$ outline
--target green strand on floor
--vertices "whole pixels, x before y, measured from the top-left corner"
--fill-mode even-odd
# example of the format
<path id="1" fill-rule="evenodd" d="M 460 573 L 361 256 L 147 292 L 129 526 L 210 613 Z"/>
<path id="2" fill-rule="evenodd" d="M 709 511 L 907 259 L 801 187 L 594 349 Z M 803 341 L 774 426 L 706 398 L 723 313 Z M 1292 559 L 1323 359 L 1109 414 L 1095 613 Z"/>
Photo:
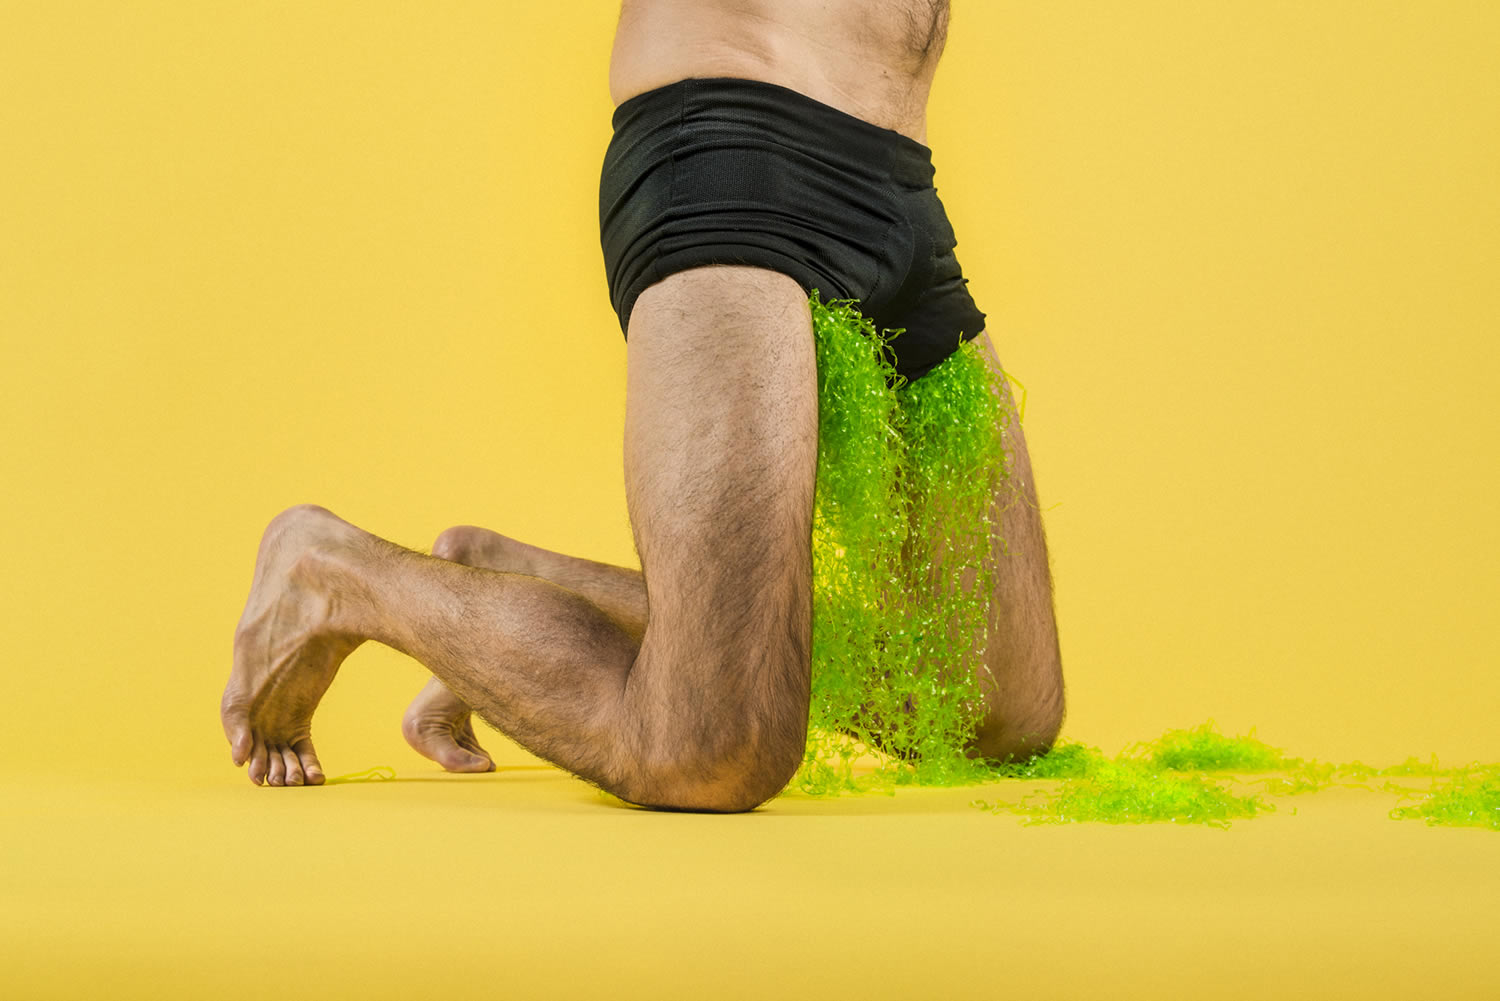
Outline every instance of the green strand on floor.
<path id="1" fill-rule="evenodd" d="M 1234 819 L 1249 819 L 1275 810 L 1267 795 L 1288 796 L 1314 792 L 1329 785 L 1344 767 L 1289 756 L 1249 734 L 1227 737 L 1212 719 L 1195 728 L 1169 730 L 1155 741 L 1134 743 L 1112 759 L 1097 748 L 1061 740 L 1048 755 L 1029 762 L 999 766 L 991 773 L 997 778 L 1062 780 L 1056 787 L 1028 794 L 1018 802 L 973 802 L 980 809 L 1019 814 L 1029 823 L 1070 823 L 1074 822 L 1202 824 L 1226 829 Z M 1253 780 L 1261 787 L 1253 793 L 1235 788 L 1245 781 L 1230 773 L 1270 773 L 1278 773 Z"/>
<path id="2" fill-rule="evenodd" d="M 852 302 L 822 303 L 815 291 L 810 298 L 818 367 L 819 441 L 813 527 L 813 667 L 809 738 L 803 763 L 789 788 L 815 795 L 881 790 L 908 783 L 953 785 L 985 780 L 986 767 L 963 754 L 979 723 L 982 701 L 975 676 L 987 629 L 987 599 L 993 588 L 991 501 L 1009 473 L 1002 390 L 976 344 L 968 342 L 922 378 L 906 385 L 890 365 L 890 349 L 902 332 L 877 331 Z M 878 765 L 872 774 L 854 775 L 853 761 L 873 753 Z"/>
<path id="3" fill-rule="evenodd" d="M 1170 730 L 1152 743 L 1136 745 L 1127 750 L 1126 754 L 1136 754 L 1156 767 L 1178 771 L 1200 770 L 1213 771 L 1263 771 L 1294 768 L 1301 764 L 1300 760 L 1286 757 L 1282 751 L 1272 747 L 1255 738 L 1253 728 L 1249 734 L 1238 737 L 1228 737 L 1219 732 L 1215 723 L 1211 720 L 1195 728 Z"/>
<path id="4" fill-rule="evenodd" d="M 1136 760 L 1100 761 L 1087 776 L 1071 779 L 1052 792 L 1026 797 L 1017 804 L 977 804 L 998 812 L 1013 812 L 1027 817 L 1026 823 L 1072 823 L 1077 822 L 1138 823 L 1167 822 L 1229 828 L 1231 820 L 1251 818 L 1276 808 L 1259 793 L 1238 794 L 1229 781 L 1213 779 L 1204 775 L 1156 769 Z"/>
<path id="5" fill-rule="evenodd" d="M 1474 826 L 1500 831 L 1500 765 L 1476 765 L 1460 770 L 1453 770 L 1445 784 L 1440 784 L 1435 777 L 1433 786 L 1418 803 L 1393 809 L 1390 815 L 1395 819 L 1423 819 L 1430 825 L 1459 826 Z M 1404 790 L 1395 789 L 1403 796 L 1415 795 Z"/>
<path id="6" fill-rule="evenodd" d="M 1136 743 L 1111 760 L 1097 748 L 1063 740 L 1048 755 L 1026 762 L 999 766 L 991 773 L 997 778 L 1062 780 L 1056 787 L 1024 796 L 1018 803 L 975 801 L 974 806 L 997 813 L 1006 812 L 1022 815 L 1028 824 L 1090 822 L 1199 824 L 1227 829 L 1234 819 L 1248 819 L 1275 809 L 1262 792 L 1245 794 L 1235 791 L 1236 780 L 1211 773 L 1296 769 L 1301 764 L 1251 736 L 1227 737 L 1210 721 L 1192 730 L 1170 730 L 1153 743 Z"/>
<path id="7" fill-rule="evenodd" d="M 1155 741 L 1133 744 L 1114 758 L 1107 758 L 1098 748 L 1062 740 L 1047 755 L 1026 762 L 996 766 L 989 771 L 989 780 L 1055 780 L 1055 785 L 1025 794 L 1017 801 L 974 801 L 972 805 L 991 812 L 1021 815 L 1027 824 L 1084 822 L 1205 824 L 1227 829 L 1233 819 L 1249 819 L 1276 808 L 1263 797 L 1306 794 L 1334 785 L 1370 789 L 1367 779 L 1429 777 L 1434 783 L 1425 793 L 1389 781 L 1381 788 L 1406 800 L 1421 796 L 1420 802 L 1395 808 L 1389 815 L 1394 819 L 1423 819 L 1430 825 L 1483 827 L 1500 831 L 1500 764 L 1476 764 L 1446 769 L 1435 759 L 1410 758 L 1398 765 L 1376 768 L 1357 762 L 1336 764 L 1292 757 L 1250 735 L 1226 737 L 1212 720 L 1190 730 L 1169 730 Z M 1260 787 L 1252 794 L 1236 788 L 1252 782 Z M 1276 773 L 1246 780 L 1245 773 Z"/>

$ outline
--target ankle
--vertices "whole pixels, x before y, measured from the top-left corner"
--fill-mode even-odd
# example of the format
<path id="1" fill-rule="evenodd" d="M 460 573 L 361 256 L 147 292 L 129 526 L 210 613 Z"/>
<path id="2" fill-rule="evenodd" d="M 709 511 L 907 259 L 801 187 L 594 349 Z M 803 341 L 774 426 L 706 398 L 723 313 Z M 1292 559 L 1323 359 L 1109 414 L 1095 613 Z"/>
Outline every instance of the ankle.
<path id="1" fill-rule="evenodd" d="M 293 559 L 289 574 L 289 581 L 306 595 L 319 602 L 321 623 L 318 634 L 331 639 L 338 638 L 360 642 L 372 635 L 369 631 L 370 590 L 367 583 L 372 555 L 364 553 L 361 546 L 319 542 L 306 547 Z"/>

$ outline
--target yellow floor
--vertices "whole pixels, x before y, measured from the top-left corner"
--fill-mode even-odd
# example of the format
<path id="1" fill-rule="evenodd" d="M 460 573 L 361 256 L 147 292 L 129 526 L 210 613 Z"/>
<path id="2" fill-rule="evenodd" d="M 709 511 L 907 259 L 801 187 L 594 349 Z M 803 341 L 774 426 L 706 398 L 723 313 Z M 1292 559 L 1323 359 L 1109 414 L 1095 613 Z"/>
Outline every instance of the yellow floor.
<path id="1" fill-rule="evenodd" d="M 1340 788 L 1278 801 L 1277 813 L 1222 829 L 1164 826 L 1031 826 L 972 807 L 973 799 L 1023 787 L 901 791 L 897 795 L 829 800 L 784 797 L 748 816 L 667 815 L 621 806 L 553 768 L 516 765 L 486 776 L 455 776 L 403 762 L 396 781 L 303 789 L 258 789 L 233 773 L 185 780 L 8 780 L 4 787 L 0 991 L 4 998 L 408 998 L 422 993 L 530 998 L 693 997 L 997 998 L 1002 997 L 1495 997 L 1500 836 L 1387 819 L 1391 794 Z"/>

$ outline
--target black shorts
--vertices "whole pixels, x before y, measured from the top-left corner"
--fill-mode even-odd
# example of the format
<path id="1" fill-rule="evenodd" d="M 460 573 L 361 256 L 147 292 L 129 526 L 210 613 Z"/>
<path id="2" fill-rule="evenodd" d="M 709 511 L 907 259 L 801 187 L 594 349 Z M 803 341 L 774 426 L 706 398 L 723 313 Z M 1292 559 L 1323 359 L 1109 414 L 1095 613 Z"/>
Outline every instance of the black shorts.
<path id="1" fill-rule="evenodd" d="M 985 315 L 975 306 L 953 252 L 957 242 L 933 183 L 934 171 L 929 147 L 781 86 L 736 78 L 687 79 L 629 98 L 616 109 L 600 185 L 601 238 L 611 299 L 626 335 L 632 306 L 645 288 L 676 272 L 709 264 L 751 265 L 785 273 L 826 301 L 850 298 L 879 329 L 906 329 L 889 342 L 898 374 L 913 382 L 983 330 Z"/>

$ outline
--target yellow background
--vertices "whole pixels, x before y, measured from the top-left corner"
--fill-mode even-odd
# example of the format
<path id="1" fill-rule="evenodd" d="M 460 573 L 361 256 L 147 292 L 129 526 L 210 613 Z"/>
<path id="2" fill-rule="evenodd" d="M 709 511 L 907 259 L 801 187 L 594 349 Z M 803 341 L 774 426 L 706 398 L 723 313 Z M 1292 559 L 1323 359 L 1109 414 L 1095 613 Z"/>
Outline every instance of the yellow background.
<path id="1" fill-rule="evenodd" d="M 1341 794 L 1233 830 L 1022 828 L 942 792 L 836 804 L 783 801 L 747 818 L 673 818 L 609 808 L 582 784 L 544 770 L 449 780 L 404 747 L 397 721 L 425 674 L 391 650 L 361 648 L 335 683 L 315 728 L 330 774 L 386 763 L 427 783 L 256 791 L 231 765 L 215 713 L 261 527 L 280 509 L 309 500 L 413 549 L 455 523 L 482 524 L 548 548 L 634 566 L 620 476 L 625 348 L 605 293 L 595 187 L 608 133 L 612 3 L 47 3 L 0 1 L 0 483 L 7 551 L 0 583 L 0 793 L 0 997 L 237 992 L 372 997 L 433 984 L 541 996 L 608 989 L 755 996 L 791 970 L 808 993 L 991 996 L 1015 987 L 1167 996 L 1187 982 L 1251 996 L 1324 982 L 1372 991 L 1478 991 L 1499 882 L 1490 835 L 1388 822 L 1386 800 Z M 1207 719 L 1326 760 L 1500 759 L 1495 473 L 1500 367 L 1500 9 L 1486 2 L 1011 4 L 959 0 L 931 108 L 930 139 L 965 270 L 1004 363 L 1027 388 L 1025 419 L 1049 534 L 1070 706 L 1064 735 L 1108 749 Z M 483 739 L 507 765 L 536 764 L 491 732 Z"/>

